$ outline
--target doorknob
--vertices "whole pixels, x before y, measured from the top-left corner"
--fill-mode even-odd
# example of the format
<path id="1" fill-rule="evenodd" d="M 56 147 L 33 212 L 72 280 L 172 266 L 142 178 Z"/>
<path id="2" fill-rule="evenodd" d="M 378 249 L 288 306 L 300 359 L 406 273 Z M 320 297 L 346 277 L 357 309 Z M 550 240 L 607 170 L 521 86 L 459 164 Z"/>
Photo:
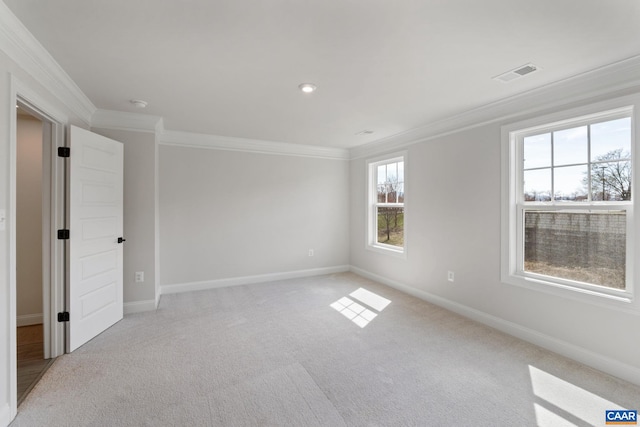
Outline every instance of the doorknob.
<path id="1" fill-rule="evenodd" d="M 126 241 L 127 240 L 121 237 L 118 237 L 117 242 L 118 243 L 120 244 Z"/>

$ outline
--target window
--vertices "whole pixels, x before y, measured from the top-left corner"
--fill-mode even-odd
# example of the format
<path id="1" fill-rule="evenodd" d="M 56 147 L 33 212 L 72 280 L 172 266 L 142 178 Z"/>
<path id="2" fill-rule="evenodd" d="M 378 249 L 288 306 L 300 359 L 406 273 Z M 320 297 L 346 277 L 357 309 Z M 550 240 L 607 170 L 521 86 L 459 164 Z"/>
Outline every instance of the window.
<path id="1" fill-rule="evenodd" d="M 632 298 L 633 201 L 632 190 L 634 140 L 633 123 L 633 107 L 629 106 L 588 114 L 569 116 L 570 112 L 552 117 L 522 123 L 503 128 L 503 282 L 575 291 L 585 294 L 602 296 L 629 302 Z M 598 108 L 593 106 L 582 111 Z"/>
<path id="2" fill-rule="evenodd" d="M 368 247 L 372 249 L 395 254 L 404 254 L 405 248 L 405 155 L 403 154 L 368 163 L 369 193 L 369 208 Z"/>

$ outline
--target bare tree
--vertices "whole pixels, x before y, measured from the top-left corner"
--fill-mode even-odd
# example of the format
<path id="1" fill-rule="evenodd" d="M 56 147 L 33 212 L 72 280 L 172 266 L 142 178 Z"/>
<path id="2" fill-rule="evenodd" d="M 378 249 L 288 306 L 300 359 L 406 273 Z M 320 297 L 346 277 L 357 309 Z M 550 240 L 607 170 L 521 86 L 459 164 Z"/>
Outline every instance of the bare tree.
<path id="1" fill-rule="evenodd" d="M 594 200 L 631 200 L 631 183 L 632 185 L 631 172 L 630 153 L 621 149 L 617 149 L 609 152 L 596 158 L 597 163 L 592 165 L 591 176 L 591 184 L 592 196 Z M 589 179 L 585 178 L 583 183 L 586 185 Z"/>
<path id="2" fill-rule="evenodd" d="M 386 243 L 390 240 L 391 229 L 391 225 L 393 216 L 392 208 L 385 207 L 381 207 L 378 211 L 378 216 L 379 220 L 382 219 L 384 228 L 386 232 Z"/>
<path id="3" fill-rule="evenodd" d="M 385 203 L 402 203 L 404 196 L 402 185 L 397 175 L 389 175 L 384 183 L 378 185 L 378 201 Z M 399 207 L 378 207 L 378 221 L 381 221 L 386 234 L 386 243 L 391 239 L 391 232 L 397 230 L 398 226 L 398 217 L 401 212 L 402 214 L 403 209 Z"/>

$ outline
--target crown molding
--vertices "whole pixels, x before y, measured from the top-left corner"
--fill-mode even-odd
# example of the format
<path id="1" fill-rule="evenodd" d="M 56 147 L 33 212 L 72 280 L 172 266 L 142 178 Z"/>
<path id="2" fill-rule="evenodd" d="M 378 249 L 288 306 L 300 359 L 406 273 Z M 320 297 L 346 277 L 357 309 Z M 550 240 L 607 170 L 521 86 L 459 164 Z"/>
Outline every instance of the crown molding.
<path id="1" fill-rule="evenodd" d="M 345 149 L 315 146 L 271 141 L 211 135 L 177 131 L 166 131 L 160 135 L 159 143 L 163 145 L 235 151 L 267 154 L 297 156 L 341 160 L 349 160 L 349 151 Z"/>
<path id="2" fill-rule="evenodd" d="M 48 120 L 59 123 L 66 123 L 70 121 L 67 112 L 61 110 L 59 105 L 54 105 L 30 86 L 26 84 L 19 78 L 13 74 L 10 73 L 10 81 L 12 94 L 11 98 L 16 100 L 16 102 L 23 101 L 28 108 L 32 108 L 36 110 L 38 116 L 44 117 Z"/>
<path id="3" fill-rule="evenodd" d="M 39 83 L 46 88 L 67 107 L 83 121 L 88 125 L 96 108 L 88 98 L 48 52 L 17 18 L 4 2 L 0 1 L 0 49 L 22 69 Z"/>
<path id="4" fill-rule="evenodd" d="M 137 113 L 124 112 L 111 110 L 97 109 L 93 114 L 91 120 L 91 128 L 98 128 L 141 132 L 155 133 L 158 134 L 164 132 L 164 125 L 162 117 Z"/>
<path id="5" fill-rule="evenodd" d="M 473 128 L 497 122 L 504 122 L 520 118 L 529 114 L 538 113 L 587 100 L 594 100 L 599 97 L 624 95 L 640 91 L 640 55 L 630 58 L 524 92 L 462 113 L 362 145 L 350 149 L 350 158 L 354 159 L 381 154 L 401 149 L 413 144 L 423 142 Z"/>

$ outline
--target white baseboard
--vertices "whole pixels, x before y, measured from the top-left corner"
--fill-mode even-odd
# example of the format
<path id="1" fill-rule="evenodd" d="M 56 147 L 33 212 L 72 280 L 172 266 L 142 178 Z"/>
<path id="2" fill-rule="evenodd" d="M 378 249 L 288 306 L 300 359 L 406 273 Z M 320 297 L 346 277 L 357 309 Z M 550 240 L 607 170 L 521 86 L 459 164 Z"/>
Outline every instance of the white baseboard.
<path id="1" fill-rule="evenodd" d="M 41 312 L 36 314 L 22 315 L 17 316 L 16 321 L 16 327 L 35 325 L 43 323 L 43 315 Z"/>
<path id="2" fill-rule="evenodd" d="M 606 373 L 640 386 L 640 369 L 611 358 L 525 327 L 472 308 L 409 286 L 391 279 L 374 274 L 357 267 L 351 266 L 349 271 L 383 284 L 444 308 L 468 318 L 556 353 Z"/>
<path id="3" fill-rule="evenodd" d="M 12 420 L 10 407 L 8 403 L 7 403 L 0 405 L 0 426 L 1 426 L 5 427 L 9 425 Z"/>
<path id="4" fill-rule="evenodd" d="M 180 284 L 162 285 L 160 288 L 161 295 L 185 292 L 205 290 L 231 286 L 236 286 L 249 284 L 269 282 L 296 278 L 307 277 L 350 271 L 350 267 L 346 265 L 304 270 L 299 270 L 287 272 L 238 277 L 206 281 L 192 282 Z"/>
<path id="5" fill-rule="evenodd" d="M 150 300 L 130 302 L 124 303 L 123 310 L 125 315 L 130 314 L 149 311 L 152 311 L 156 309 L 156 299 Z"/>

